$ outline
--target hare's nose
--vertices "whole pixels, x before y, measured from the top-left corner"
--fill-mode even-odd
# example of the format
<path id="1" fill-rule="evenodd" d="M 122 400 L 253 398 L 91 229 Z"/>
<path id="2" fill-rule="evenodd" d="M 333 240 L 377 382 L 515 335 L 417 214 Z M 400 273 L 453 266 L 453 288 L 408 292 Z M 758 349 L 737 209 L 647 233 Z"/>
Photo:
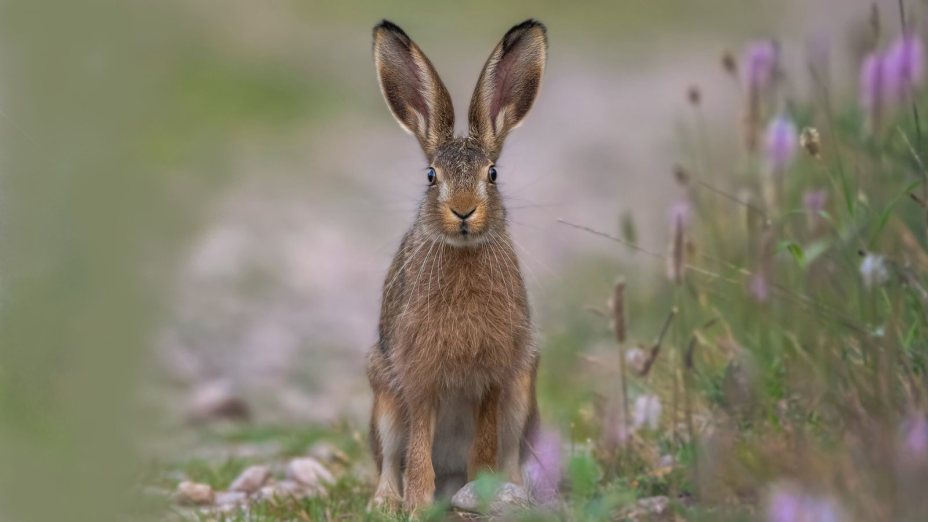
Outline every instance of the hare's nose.
<path id="1" fill-rule="evenodd" d="M 476 211 L 476 206 L 468 211 L 464 212 L 461 212 L 453 208 L 451 208 L 452 213 L 456 216 L 462 220 L 466 220 L 469 217 Z"/>

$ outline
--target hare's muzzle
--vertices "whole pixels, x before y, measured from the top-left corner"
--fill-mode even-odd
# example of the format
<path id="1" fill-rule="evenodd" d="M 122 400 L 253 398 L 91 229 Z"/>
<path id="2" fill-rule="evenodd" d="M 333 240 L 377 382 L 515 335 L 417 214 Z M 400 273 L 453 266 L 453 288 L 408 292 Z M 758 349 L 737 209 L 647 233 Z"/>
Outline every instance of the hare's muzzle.
<path id="1" fill-rule="evenodd" d="M 463 201 L 459 199 L 442 205 L 442 227 L 445 234 L 456 244 L 461 241 L 468 243 L 483 233 L 486 225 L 486 210 L 483 204 L 470 197 Z"/>
<path id="2" fill-rule="evenodd" d="M 473 215 L 477 208 L 476 206 L 466 211 L 461 211 L 454 208 L 450 208 L 451 212 L 461 220 L 463 225 L 469 217 Z"/>

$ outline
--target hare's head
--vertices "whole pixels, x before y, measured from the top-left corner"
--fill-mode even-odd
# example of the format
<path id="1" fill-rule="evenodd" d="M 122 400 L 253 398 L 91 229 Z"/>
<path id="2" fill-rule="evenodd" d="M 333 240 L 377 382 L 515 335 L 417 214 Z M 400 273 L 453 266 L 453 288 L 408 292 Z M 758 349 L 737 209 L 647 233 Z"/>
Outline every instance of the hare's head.
<path id="1" fill-rule="evenodd" d="M 454 110 L 447 90 L 431 63 L 421 49 L 397 26 L 385 20 L 374 28 L 374 46 L 375 64 L 381 89 L 388 105 L 401 126 L 417 138 L 428 161 L 425 178 L 428 184 L 419 219 L 426 232 L 444 238 L 445 242 L 457 246 L 472 245 L 483 241 L 505 226 L 505 209 L 496 186 L 497 178 L 503 174 L 494 165 L 501 152 L 506 134 L 522 122 L 538 93 L 546 57 L 545 27 L 537 21 L 528 20 L 510 29 L 492 52 L 480 76 L 470 105 L 468 134 L 463 137 L 454 137 Z"/>

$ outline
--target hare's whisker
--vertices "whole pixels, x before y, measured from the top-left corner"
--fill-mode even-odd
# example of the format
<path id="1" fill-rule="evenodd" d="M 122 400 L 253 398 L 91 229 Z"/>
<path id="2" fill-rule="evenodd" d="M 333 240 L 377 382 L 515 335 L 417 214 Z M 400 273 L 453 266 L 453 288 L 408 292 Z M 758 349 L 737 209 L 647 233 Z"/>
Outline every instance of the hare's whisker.
<path id="1" fill-rule="evenodd" d="M 422 243 L 418 244 L 416 250 L 411 254 L 407 256 L 405 261 L 401 267 L 397 271 L 393 278 L 383 289 L 384 295 L 390 289 L 399 277 L 400 275 L 404 273 L 405 269 L 413 259 L 420 249 L 421 250 L 426 244 L 425 240 Z M 404 255 L 413 247 L 408 242 L 401 251 L 397 253 L 397 257 Z"/>
<path id="2" fill-rule="evenodd" d="M 431 239 L 428 250 L 417 274 L 414 284 L 407 300 L 403 312 L 399 315 L 405 316 L 408 312 L 412 298 L 418 288 L 419 281 L 426 265 L 429 257 L 435 245 L 440 240 L 436 239 Z"/>

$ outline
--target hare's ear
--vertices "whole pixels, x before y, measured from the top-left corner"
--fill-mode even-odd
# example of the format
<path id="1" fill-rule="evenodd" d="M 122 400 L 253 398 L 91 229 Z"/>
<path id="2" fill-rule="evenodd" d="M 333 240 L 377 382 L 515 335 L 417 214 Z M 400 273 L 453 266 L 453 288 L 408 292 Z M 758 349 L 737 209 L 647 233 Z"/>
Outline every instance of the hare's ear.
<path id="1" fill-rule="evenodd" d="M 481 141 L 494 159 L 498 157 L 505 137 L 509 131 L 519 125 L 531 107 L 539 91 L 541 78 L 545 67 L 547 42 L 545 25 L 533 20 L 527 20 L 509 30 L 491 54 L 480 76 L 470 105 L 469 122 L 471 136 Z"/>
<path id="2" fill-rule="evenodd" d="M 385 20 L 373 28 L 375 65 L 381 90 L 388 105 L 397 120 L 407 131 L 416 136 L 427 156 L 431 157 L 442 143 L 453 137 L 454 113 L 449 94 L 431 63 L 418 46 L 397 26 Z"/>

